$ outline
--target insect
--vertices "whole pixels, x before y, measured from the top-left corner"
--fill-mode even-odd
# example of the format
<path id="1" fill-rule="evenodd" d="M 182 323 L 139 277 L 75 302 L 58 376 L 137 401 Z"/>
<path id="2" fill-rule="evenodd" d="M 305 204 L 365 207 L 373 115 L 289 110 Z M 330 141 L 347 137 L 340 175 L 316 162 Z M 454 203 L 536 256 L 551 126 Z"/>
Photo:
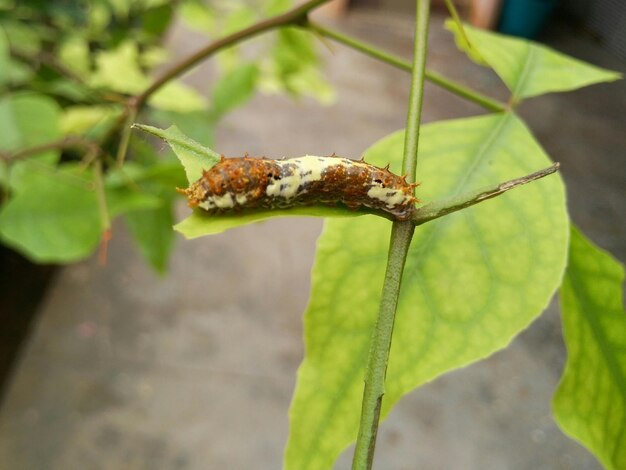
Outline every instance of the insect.
<path id="1" fill-rule="evenodd" d="M 362 206 L 389 214 L 398 220 L 407 220 L 413 212 L 416 199 L 413 192 L 418 183 L 407 183 L 404 177 L 393 174 L 386 168 L 380 168 L 364 162 L 335 156 L 307 156 L 277 160 L 273 159 L 244 157 L 240 158 L 224 158 L 210 169 L 203 171 L 203 176 L 186 189 L 177 189 L 187 196 L 190 207 L 199 207 L 211 213 L 218 213 L 249 208 L 284 208 L 318 203 L 328 205 L 341 203 L 354 210 Z"/>

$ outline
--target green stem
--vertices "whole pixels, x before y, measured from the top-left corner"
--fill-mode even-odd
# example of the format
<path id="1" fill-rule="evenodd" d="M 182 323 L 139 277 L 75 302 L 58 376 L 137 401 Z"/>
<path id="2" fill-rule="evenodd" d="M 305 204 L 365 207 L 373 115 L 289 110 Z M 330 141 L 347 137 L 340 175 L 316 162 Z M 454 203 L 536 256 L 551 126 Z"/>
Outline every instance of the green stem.
<path id="1" fill-rule="evenodd" d="M 138 107 L 134 105 L 130 105 L 127 114 L 121 133 L 120 142 L 118 148 L 116 159 L 116 164 L 118 167 L 122 167 L 124 163 L 129 147 L 132 130 L 132 126 L 136 119 L 138 111 Z"/>
<path id="2" fill-rule="evenodd" d="M 366 373 L 360 423 L 352 465 L 353 470 L 371 470 L 375 449 L 376 439 L 384 390 L 384 385 L 391 343 L 396 310 L 401 284 L 402 275 L 408 251 L 415 227 L 412 221 L 393 223 L 387 266 L 377 321 L 370 348 Z M 414 182 L 416 172 L 418 143 L 423 93 L 429 17 L 430 0 L 417 0 L 417 8 L 413 66 L 405 140 L 403 170 L 409 180 Z"/>
<path id="3" fill-rule="evenodd" d="M 410 72 L 413 69 L 411 63 L 397 56 L 377 48 L 371 45 L 308 20 L 307 26 L 313 31 L 324 37 L 327 37 L 376 59 L 380 60 L 397 68 Z M 467 100 L 475 103 L 487 110 L 495 112 L 502 112 L 507 110 L 507 105 L 430 70 L 426 70 L 425 75 L 426 79 L 436 85 L 450 92 Z"/>
<path id="4" fill-rule="evenodd" d="M 309 0 L 303 4 L 292 9 L 284 13 L 267 19 L 254 24 L 246 28 L 212 42 L 203 48 L 168 69 L 152 83 L 149 87 L 136 97 L 136 105 L 139 109 L 150 96 L 171 80 L 192 68 L 205 59 L 220 50 L 262 33 L 282 26 L 302 24 L 306 21 L 307 16 L 310 11 L 330 0 Z"/>

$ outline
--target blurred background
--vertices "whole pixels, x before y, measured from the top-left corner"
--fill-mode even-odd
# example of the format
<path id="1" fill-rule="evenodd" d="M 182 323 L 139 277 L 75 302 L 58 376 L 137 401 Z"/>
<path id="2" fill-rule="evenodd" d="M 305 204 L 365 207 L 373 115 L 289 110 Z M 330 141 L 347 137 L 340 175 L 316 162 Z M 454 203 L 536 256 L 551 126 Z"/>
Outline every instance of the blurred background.
<path id="1" fill-rule="evenodd" d="M 95 254 L 70 264 L 36 263 L 9 242 L 0 249 L 0 469 L 134 469 L 279 468 L 288 431 L 288 408 L 303 350 L 301 316 L 306 306 L 316 239 L 324 223 L 318 219 L 275 220 L 192 241 L 176 236 L 160 274 L 145 261 L 130 222 L 115 219 L 104 266 Z M 506 349 L 484 361 L 437 379 L 404 398 L 381 427 L 375 465 L 387 469 L 600 469 L 592 455 L 558 431 L 548 406 L 565 360 L 557 308 L 553 305 Z M 404 126 L 410 75 L 326 40 L 313 39 L 315 71 L 303 66 L 296 76 L 276 72 L 279 63 L 261 64 L 253 93 L 218 118 L 194 127 L 192 136 L 227 155 L 297 156 L 305 154 L 359 156 L 371 143 Z M 552 94 L 525 102 L 519 110 L 551 157 L 562 164 L 572 219 L 599 245 L 626 262 L 626 83 L 620 81 L 564 94 Z M 562 52 L 611 70 L 626 72 L 626 4 L 615 0 L 465 0 L 455 2 L 465 18 L 475 24 L 538 40 Z M 412 50 L 413 2 L 409 0 L 334 1 L 316 13 L 317 20 L 408 59 Z M 447 15 L 442 2 L 434 2 L 427 67 L 503 101 L 508 92 L 494 73 L 467 60 L 442 25 Z M 210 40 L 211 16 L 202 27 L 201 14 L 192 9 L 183 14 L 171 5 L 163 47 L 170 59 L 155 63 L 156 70 L 192 52 Z M 262 53 L 274 32 L 239 49 L 205 62 L 182 81 L 203 96 L 230 69 Z M 423 118 L 425 122 L 482 114 L 482 109 L 427 83 Z M 211 2 L 207 8 L 218 25 L 223 11 L 235 26 L 259 12 L 259 2 Z M 172 109 L 159 109 L 147 118 L 165 128 L 172 121 L 184 128 L 186 121 Z M 29 20 L 5 5 L 0 11 L 1 24 Z M 181 199 L 174 200 L 174 221 L 190 213 Z M 20 53 L 10 41 L 18 38 L 15 27 L 4 29 L 16 61 Z M 5 97 L 37 81 L 32 75 L 18 86 L 5 88 Z M 350 468 L 350 449 L 338 461 L 337 468 Z M 153 153 L 167 154 L 166 146 L 156 142 Z M 146 136 L 137 135 L 138 146 L 151 142 Z M 101 24 L 111 29 L 115 14 Z M 281 55 L 274 43 L 272 57 Z M 57 99 L 65 107 L 71 98 Z"/>

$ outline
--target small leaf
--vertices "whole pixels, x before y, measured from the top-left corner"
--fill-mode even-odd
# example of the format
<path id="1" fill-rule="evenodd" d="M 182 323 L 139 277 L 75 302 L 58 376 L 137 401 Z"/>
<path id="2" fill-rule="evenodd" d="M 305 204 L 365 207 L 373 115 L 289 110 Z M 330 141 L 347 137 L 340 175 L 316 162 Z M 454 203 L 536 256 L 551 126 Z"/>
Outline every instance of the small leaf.
<path id="1" fill-rule="evenodd" d="M 492 200 L 418 227 L 410 247 L 402 281 L 381 415 L 383 419 L 403 395 L 446 372 L 470 364 L 502 348 L 543 311 L 561 280 L 567 256 L 568 222 L 562 179 L 555 175 L 519 188 Z M 304 319 L 306 352 L 301 366 L 290 411 L 290 436 L 285 455 L 285 469 L 320 470 L 331 468 L 336 457 L 356 437 L 362 398 L 364 370 L 384 278 L 391 224 L 377 217 L 362 217 L 349 220 L 334 219 L 325 222 L 312 273 L 312 292 Z M 447 198 L 524 175 L 549 165 L 549 159 L 519 118 L 508 113 L 429 124 L 421 128 L 418 196 L 424 203 Z M 375 166 L 390 163 L 392 171 L 399 171 L 405 136 L 399 131 L 377 142 L 364 155 Z"/>
<path id="2" fill-rule="evenodd" d="M 207 147 L 205 147 L 184 135 L 176 126 L 172 126 L 165 130 L 151 126 L 138 124 L 132 126 L 152 134 L 166 141 L 174 151 L 184 167 L 187 178 L 190 184 L 199 179 L 202 175 L 202 171 L 210 168 L 220 161 L 220 155 Z"/>
<path id="3" fill-rule="evenodd" d="M 252 97 L 259 72 L 258 66 L 254 63 L 243 63 L 225 74 L 214 87 L 211 110 L 212 116 L 216 120 L 244 103 Z"/>
<path id="4" fill-rule="evenodd" d="M 568 358 L 562 378 L 553 400 L 553 407 L 556 420 L 565 433 L 584 444 L 600 461 L 605 468 L 617 470 L 626 468 L 626 313 L 623 306 L 622 291 L 624 276 L 624 267 L 606 252 L 600 249 L 588 240 L 576 229 L 572 227 L 569 262 L 561 290 L 561 305 L 564 336 L 568 352 Z"/>
<path id="5" fill-rule="evenodd" d="M 473 47 L 468 49 L 463 40 L 456 24 L 449 19 L 445 26 L 455 34 L 458 46 L 472 58 L 480 58 L 492 67 L 512 92 L 512 97 L 515 102 L 531 97 L 551 92 L 558 92 L 572 90 L 596 83 L 610 82 L 621 78 L 621 74 L 598 67 L 557 52 L 547 47 L 534 42 L 482 30 L 465 25 L 464 29 Z"/>

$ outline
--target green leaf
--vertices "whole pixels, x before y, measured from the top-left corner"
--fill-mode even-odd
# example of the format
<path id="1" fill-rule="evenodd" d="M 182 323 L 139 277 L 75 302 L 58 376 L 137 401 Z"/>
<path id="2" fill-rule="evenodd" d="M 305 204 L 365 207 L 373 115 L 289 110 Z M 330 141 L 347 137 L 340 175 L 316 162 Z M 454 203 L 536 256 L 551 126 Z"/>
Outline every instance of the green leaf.
<path id="1" fill-rule="evenodd" d="M 189 28 L 206 34 L 210 36 L 214 35 L 216 32 L 216 20 L 214 12 L 209 6 L 201 2 L 195 2 L 187 1 L 180 6 L 179 11 L 182 19 Z"/>
<path id="2" fill-rule="evenodd" d="M 365 215 L 364 213 L 350 210 L 346 208 L 318 206 L 301 206 L 288 209 L 255 210 L 247 212 L 222 214 L 218 216 L 209 214 L 199 209 L 193 211 L 192 215 L 175 225 L 174 229 L 182 234 L 188 239 L 192 239 L 207 235 L 217 234 L 233 228 L 278 217 L 356 217 Z"/>
<path id="3" fill-rule="evenodd" d="M 32 57 L 40 52 L 42 39 L 46 37 L 45 30 L 46 26 L 35 24 L 33 22 L 9 21 L 3 21 L 2 25 L 11 46 L 13 48 L 20 53 L 28 57 Z"/>
<path id="4" fill-rule="evenodd" d="M 484 62 L 493 68 L 511 91 L 514 102 L 531 97 L 551 92 L 558 92 L 572 90 L 596 83 L 610 82 L 621 78 L 621 74 L 613 71 L 606 70 L 557 52 L 547 47 L 531 41 L 509 37 L 463 25 L 472 47 L 468 48 L 456 24 L 449 19 L 445 26 L 455 34 L 458 47 L 480 63 Z"/>
<path id="5" fill-rule="evenodd" d="M 60 109 L 56 102 L 45 96 L 33 93 L 22 92 L 9 95 L 0 98 L 0 150 L 8 153 L 12 153 L 22 149 L 33 147 L 58 140 L 61 136 L 58 123 L 60 114 Z M 48 150 L 29 156 L 28 160 L 16 162 L 12 165 L 10 182 L 13 187 L 19 186 L 30 162 L 36 162 L 41 165 L 52 165 L 57 162 L 60 155 L 59 150 Z"/>
<path id="6" fill-rule="evenodd" d="M 224 25 L 222 33 L 224 35 L 228 35 L 241 30 L 251 25 L 256 21 L 257 15 L 256 9 L 244 4 L 236 4 L 225 17 L 224 21 Z"/>
<path id="7" fill-rule="evenodd" d="M 195 89 L 180 82 L 173 81 L 166 84 L 148 99 L 149 104 L 160 109 L 183 113 L 206 109 L 206 102 L 204 97 L 198 93 Z"/>
<path id="8" fill-rule="evenodd" d="M 265 74 L 259 82 L 264 91 L 271 93 L 278 93 L 287 92 L 297 97 L 304 96 L 310 96 L 325 104 L 333 103 L 334 97 L 333 90 L 323 77 L 319 71 L 319 61 L 310 34 L 296 28 L 282 28 L 277 33 L 277 37 L 270 63 L 265 66 Z"/>
<path id="9" fill-rule="evenodd" d="M 210 168 L 220 161 L 220 155 L 207 147 L 205 147 L 184 135 L 176 126 L 172 126 L 165 130 L 150 126 L 138 124 L 134 124 L 134 127 L 154 135 L 166 141 L 171 147 L 183 165 L 190 185 L 202 176 L 202 171 Z"/>
<path id="10" fill-rule="evenodd" d="M 62 64 L 78 76 L 84 79 L 88 77 L 91 71 L 91 66 L 89 45 L 86 39 L 76 35 L 71 35 L 64 40 L 60 47 L 58 54 L 59 59 Z"/>
<path id="11" fill-rule="evenodd" d="M 65 164 L 56 169 L 31 165 L 14 197 L 5 204 L 0 212 L 0 237 L 7 244 L 19 250 L 36 262 L 49 263 L 65 263 L 75 261 L 88 256 L 98 244 L 103 230 L 97 196 L 95 190 L 93 171 L 85 171 L 77 164 Z M 105 195 L 109 214 L 113 216 L 134 211 L 160 207 L 162 203 L 161 199 L 151 194 L 139 191 L 128 186 L 116 184 L 106 184 Z"/>
<path id="12" fill-rule="evenodd" d="M 174 125 L 179 128 L 182 133 L 201 144 L 207 147 L 211 147 L 214 143 L 214 125 L 215 123 L 210 111 L 205 110 L 180 113 L 166 110 L 152 109 L 150 113 L 150 118 L 159 124 L 168 125 Z"/>
<path id="13" fill-rule="evenodd" d="M 95 105 L 93 106 L 73 106 L 65 108 L 60 119 L 60 128 L 63 135 L 81 135 L 93 138 L 101 135 L 108 130 L 109 126 L 115 118 L 119 116 L 121 112 L 120 106 Z"/>
<path id="14" fill-rule="evenodd" d="M 95 87 L 107 88 L 117 92 L 130 94 L 139 93 L 149 85 L 149 79 L 143 72 L 139 66 L 139 55 L 137 43 L 127 40 L 119 45 L 116 49 L 100 51 L 96 56 L 96 70 L 93 74 L 90 80 L 90 84 Z"/>
<path id="15" fill-rule="evenodd" d="M 58 125 L 60 110 L 59 106 L 52 100 L 42 95 L 28 92 L 22 92 L 0 97 L 0 149 L 7 152 L 11 152 L 21 149 L 53 141 L 61 136 Z"/>
<path id="16" fill-rule="evenodd" d="M 258 66 L 254 63 L 243 63 L 225 74 L 218 82 L 213 90 L 212 105 L 211 111 L 214 119 L 217 120 L 226 114 L 247 101 L 253 96 L 259 72 Z"/>
<path id="17" fill-rule="evenodd" d="M 76 167 L 65 165 L 63 169 L 57 171 L 49 170 L 45 172 L 32 171 L 25 177 L 20 191 L 0 210 L 0 237 L 7 244 L 19 250 L 34 261 L 43 263 L 76 261 L 89 255 L 97 245 L 102 231 L 98 209 L 97 197 L 93 189 L 93 176 L 92 172 L 81 174 Z"/>
<path id="18" fill-rule="evenodd" d="M 157 272 L 164 273 L 167 268 L 167 262 L 173 245 L 174 237 L 174 232 L 172 231 L 173 219 L 171 203 L 154 209 L 138 211 L 127 214 L 125 218 L 127 225 L 141 252 L 144 257 Z"/>
<path id="19" fill-rule="evenodd" d="M 591 243 L 576 229 L 572 227 L 569 262 L 561 290 L 561 305 L 564 336 L 568 352 L 568 358 L 562 378 L 553 400 L 553 408 L 556 420 L 565 433 L 584 444 L 598 458 L 605 468 L 617 470 L 626 468 L 626 313 L 623 306 L 622 289 L 624 278 L 624 267 L 608 254 Z"/>
<path id="20" fill-rule="evenodd" d="M 11 82 L 11 61 L 9 49 L 9 45 L 6 34 L 3 28 L 0 25 L 0 87 Z"/>
<path id="21" fill-rule="evenodd" d="M 563 183 L 558 176 L 551 176 L 492 200 L 418 227 L 409 251 L 401 289 L 382 411 L 383 418 L 403 395 L 446 372 L 477 361 L 508 345 L 512 338 L 542 312 L 560 282 L 567 255 L 568 224 Z M 355 219 L 326 221 L 312 274 L 312 295 L 304 318 L 306 354 L 300 369 L 290 413 L 291 431 L 286 453 L 286 469 L 328 469 L 339 454 L 357 435 L 366 359 L 381 292 L 390 237 L 390 222 L 372 216 Z M 425 204 L 530 173 L 551 163 L 523 123 L 511 113 L 428 124 L 421 129 L 418 177 L 422 182 L 417 195 Z M 382 139 L 366 152 L 366 159 L 379 166 L 391 161 L 392 170 L 398 172 L 404 145 L 402 131 Z"/>

